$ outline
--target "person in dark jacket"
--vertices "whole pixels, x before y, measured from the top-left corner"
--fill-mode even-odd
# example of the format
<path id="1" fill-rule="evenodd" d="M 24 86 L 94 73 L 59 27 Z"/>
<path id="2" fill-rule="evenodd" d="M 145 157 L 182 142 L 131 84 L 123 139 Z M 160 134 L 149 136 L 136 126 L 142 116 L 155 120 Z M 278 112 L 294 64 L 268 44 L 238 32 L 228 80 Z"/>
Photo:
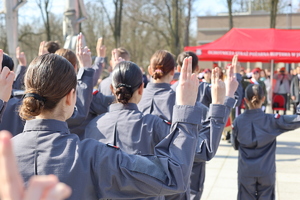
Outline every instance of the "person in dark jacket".
<path id="1" fill-rule="evenodd" d="M 249 84 L 245 91 L 245 101 L 250 108 L 237 117 L 233 123 L 232 142 L 234 149 L 239 151 L 238 162 L 238 191 L 237 200 L 248 200 L 252 199 L 263 200 L 275 200 L 275 178 L 276 168 L 275 161 L 276 141 L 276 137 L 283 133 L 300 127 L 300 115 L 291 115 L 267 114 L 263 112 L 261 108 L 266 98 L 263 88 L 258 84 Z"/>

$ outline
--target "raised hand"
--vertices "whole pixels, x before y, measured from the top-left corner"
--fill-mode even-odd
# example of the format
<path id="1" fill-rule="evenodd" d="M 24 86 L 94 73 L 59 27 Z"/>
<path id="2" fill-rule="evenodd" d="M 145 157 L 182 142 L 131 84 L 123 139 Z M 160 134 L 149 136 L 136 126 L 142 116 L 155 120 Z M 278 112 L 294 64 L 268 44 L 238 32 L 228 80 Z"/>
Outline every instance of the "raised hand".
<path id="1" fill-rule="evenodd" d="M 29 189 L 25 190 L 23 182 L 18 170 L 15 157 L 13 151 L 11 139 L 11 134 L 7 131 L 1 131 L 0 134 L 0 181 L 1 185 L 0 190 L 0 199 L 3 200 L 53 200 L 61 200 L 69 197 L 71 193 L 71 188 L 63 183 L 59 183 L 59 181 L 57 177 L 53 175 L 43 176 L 35 176 L 30 179 L 28 188 Z"/>
<path id="2" fill-rule="evenodd" d="M 101 37 L 99 38 L 98 39 L 96 49 L 97 53 L 97 57 L 104 57 L 102 58 L 106 57 L 106 47 L 103 45 L 102 44 L 103 38 Z"/>
<path id="3" fill-rule="evenodd" d="M 189 57 L 184 59 L 182 68 L 181 69 L 181 75 L 179 79 L 179 83 L 177 88 L 176 89 L 176 101 L 177 105 L 189 105 L 194 106 L 195 104 L 198 92 L 199 82 L 197 77 L 196 74 L 192 73 L 192 57 Z"/>
<path id="4" fill-rule="evenodd" d="M 10 99 L 12 88 L 12 86 L 15 76 L 14 72 L 9 69 L 8 67 L 4 67 L 2 70 L 3 52 L 2 48 L 1 50 L 0 48 L 0 99 L 6 102 Z"/>
<path id="5" fill-rule="evenodd" d="M 238 55 L 235 55 L 232 60 L 232 65 L 228 66 L 227 71 L 226 84 L 225 82 L 226 88 L 226 96 L 228 96 L 234 98 L 234 94 L 237 88 L 238 88 L 238 84 L 239 84 L 234 75 L 234 73 L 236 70 L 240 70 L 240 67 L 238 61 Z"/>
<path id="6" fill-rule="evenodd" d="M 120 62 L 125 60 L 121 57 L 118 57 L 118 54 L 116 49 L 112 50 L 112 59 L 111 57 L 112 64 L 112 68 L 113 68 Z"/>
<path id="7" fill-rule="evenodd" d="M 44 41 L 43 40 L 40 44 L 39 49 L 39 55 L 38 53 L 39 57 L 41 55 L 45 55 L 43 54 L 49 53 L 45 48 L 45 46 L 46 42 Z"/>
<path id="8" fill-rule="evenodd" d="M 233 72 L 236 73 L 240 73 L 241 69 L 241 66 L 239 62 L 238 61 L 238 55 L 234 55 L 233 59 L 232 60 L 232 64 L 230 65 L 232 65 L 234 69 Z"/>
<path id="9" fill-rule="evenodd" d="M 27 62 L 26 57 L 24 52 L 20 52 L 20 47 L 17 47 L 16 50 L 16 57 L 18 60 L 20 66 L 27 66 Z"/>
<path id="10" fill-rule="evenodd" d="M 84 37 L 81 32 L 77 37 L 76 48 L 76 55 L 78 60 L 79 66 L 80 67 L 92 67 L 92 61 L 90 49 L 87 46 L 83 47 L 82 42 L 83 44 Z"/>
<path id="11" fill-rule="evenodd" d="M 212 104 L 224 104 L 225 98 L 225 85 L 223 81 L 219 78 L 220 73 L 220 68 L 216 67 L 217 68 L 212 69 L 211 80 L 212 86 L 211 86 Z"/>

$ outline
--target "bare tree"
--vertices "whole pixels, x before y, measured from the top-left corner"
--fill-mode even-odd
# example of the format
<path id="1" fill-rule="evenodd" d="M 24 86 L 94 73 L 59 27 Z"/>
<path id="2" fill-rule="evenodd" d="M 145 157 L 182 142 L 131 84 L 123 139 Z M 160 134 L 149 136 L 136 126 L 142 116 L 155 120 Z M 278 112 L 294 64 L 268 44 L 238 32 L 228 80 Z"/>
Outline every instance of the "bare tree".
<path id="1" fill-rule="evenodd" d="M 184 46 L 189 46 L 189 41 L 190 33 L 189 31 L 190 27 L 191 13 L 193 0 L 188 0 L 187 5 L 187 15 L 185 19 L 185 26 L 184 41 Z"/>
<path id="2" fill-rule="evenodd" d="M 278 6 L 278 0 L 271 0 L 270 4 L 271 3 L 270 21 L 270 28 L 276 28 L 276 21 Z"/>
<path id="3" fill-rule="evenodd" d="M 51 0 L 36 0 L 36 2 L 40 10 L 42 18 L 44 24 L 47 37 L 47 40 L 50 41 L 51 41 L 51 37 L 50 20 L 50 16 L 49 18 L 50 12 L 50 6 Z"/>
<path id="4" fill-rule="evenodd" d="M 121 44 L 121 39 L 122 21 L 123 3 L 123 0 L 113 0 L 114 5 L 115 9 L 114 14 L 114 23 L 112 23 L 112 21 L 103 0 L 100 0 L 100 1 L 107 16 L 108 21 L 111 29 L 113 33 L 115 42 L 115 47 L 119 47 Z"/>
<path id="5" fill-rule="evenodd" d="M 232 29 L 234 25 L 233 24 L 232 8 L 232 4 L 233 4 L 232 0 L 227 0 L 228 11 L 229 23 L 229 29 Z"/>

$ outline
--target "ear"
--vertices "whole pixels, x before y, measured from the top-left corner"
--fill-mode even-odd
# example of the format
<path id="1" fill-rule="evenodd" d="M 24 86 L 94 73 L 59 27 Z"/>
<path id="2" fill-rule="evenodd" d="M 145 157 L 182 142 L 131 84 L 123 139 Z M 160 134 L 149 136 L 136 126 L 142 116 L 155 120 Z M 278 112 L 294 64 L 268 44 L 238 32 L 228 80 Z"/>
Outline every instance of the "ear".
<path id="1" fill-rule="evenodd" d="M 76 100 L 75 96 L 76 98 L 76 93 L 74 87 L 66 96 L 66 105 L 73 105 L 73 101 L 77 101 Z"/>
<path id="2" fill-rule="evenodd" d="M 181 72 L 181 66 L 179 65 L 177 65 L 177 72 Z"/>
<path id="3" fill-rule="evenodd" d="M 244 96 L 244 100 L 248 106 L 250 104 L 249 100 L 245 97 Z"/>
<path id="4" fill-rule="evenodd" d="M 113 94 L 115 94 L 114 88 L 113 87 L 111 83 L 110 85 L 110 89 Z"/>
<path id="5" fill-rule="evenodd" d="M 140 87 L 138 89 L 138 94 L 141 95 L 143 94 L 144 84 L 143 82 Z"/>
<path id="6" fill-rule="evenodd" d="M 175 66 L 174 69 L 170 71 L 170 75 L 174 76 L 175 72 Z"/>
<path id="7" fill-rule="evenodd" d="M 148 72 L 150 75 L 151 77 L 153 74 L 153 72 L 151 67 L 149 65 L 148 67 Z"/>
<path id="8" fill-rule="evenodd" d="M 261 101 L 264 102 L 265 102 L 266 96 L 264 96 Z"/>

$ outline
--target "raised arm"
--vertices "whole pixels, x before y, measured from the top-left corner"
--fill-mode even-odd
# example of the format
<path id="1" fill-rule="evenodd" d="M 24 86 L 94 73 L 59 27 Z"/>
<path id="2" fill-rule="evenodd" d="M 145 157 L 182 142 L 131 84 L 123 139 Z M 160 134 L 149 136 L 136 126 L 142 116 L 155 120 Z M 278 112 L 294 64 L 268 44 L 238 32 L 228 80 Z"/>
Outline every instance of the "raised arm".
<path id="1" fill-rule="evenodd" d="M 16 57 L 19 63 L 19 64 L 16 71 L 16 76 L 15 80 L 13 84 L 13 89 L 17 89 L 19 90 L 23 89 L 24 81 L 24 76 L 27 69 L 27 61 L 25 53 L 20 51 L 20 47 L 17 47 L 16 50 Z"/>
<path id="2" fill-rule="evenodd" d="M 99 78 L 101 74 L 103 69 L 103 65 L 105 61 L 106 53 L 106 47 L 103 45 L 102 44 L 103 38 L 101 37 L 99 38 L 98 39 L 96 48 L 97 56 L 94 63 L 93 68 L 95 71 L 93 81 L 93 86 L 95 86 L 96 85 Z"/>
<path id="3" fill-rule="evenodd" d="M 99 183 L 99 198 L 118 198 L 126 196 L 138 198 L 163 195 L 184 192 L 187 188 L 194 158 L 194 154 L 197 141 L 197 132 L 201 117 L 201 110 L 194 106 L 196 99 L 198 83 L 196 75 L 192 74 L 191 65 L 187 66 L 187 61 L 191 62 L 190 58 L 183 63 L 186 63 L 182 69 L 182 75 L 177 90 L 177 105 L 174 106 L 173 117 L 173 123 L 171 127 L 171 133 L 162 140 L 155 148 L 155 156 L 147 156 L 129 155 L 113 147 L 102 146 L 96 153 L 101 152 L 106 152 L 106 155 L 99 155 L 99 164 L 101 166 L 101 161 L 108 163 L 115 167 L 110 166 L 109 170 L 104 167 L 100 167 L 99 180 L 105 180 Z M 127 186 L 130 183 L 130 190 L 120 189 Z M 110 190 L 105 189 L 110 187 Z"/>
<path id="4" fill-rule="evenodd" d="M 10 71 L 8 67 L 4 67 L 2 70 L 3 51 L 4 50 L 0 49 L 0 122 L 6 106 L 7 101 L 10 99 L 11 95 L 13 82 L 15 77 L 15 75 L 13 71 Z"/>
<path id="5" fill-rule="evenodd" d="M 91 102 L 92 101 L 93 83 L 94 70 L 91 67 L 91 62 L 92 64 L 90 49 L 87 48 L 89 47 L 83 47 L 82 44 L 83 35 L 79 34 L 77 38 L 76 49 L 76 54 L 80 68 L 77 77 L 78 81 L 77 86 L 77 95 L 76 106 L 74 110 L 73 115 L 67 121 L 69 128 L 72 129 L 80 125 L 86 118 L 88 114 Z"/>
<path id="6" fill-rule="evenodd" d="M 199 146 L 197 148 L 195 156 L 195 162 L 200 162 L 207 161 L 213 158 L 217 151 L 222 134 L 224 128 L 231 110 L 234 106 L 236 101 L 234 98 L 234 94 L 237 87 L 238 87 L 238 83 L 233 73 L 234 67 L 229 65 L 227 72 L 227 78 L 225 84 L 219 77 L 219 68 L 213 69 L 212 74 L 212 88 L 211 86 L 212 94 L 212 103 L 209 109 L 208 119 L 202 123 L 202 128 L 200 131 L 198 141 Z"/>

